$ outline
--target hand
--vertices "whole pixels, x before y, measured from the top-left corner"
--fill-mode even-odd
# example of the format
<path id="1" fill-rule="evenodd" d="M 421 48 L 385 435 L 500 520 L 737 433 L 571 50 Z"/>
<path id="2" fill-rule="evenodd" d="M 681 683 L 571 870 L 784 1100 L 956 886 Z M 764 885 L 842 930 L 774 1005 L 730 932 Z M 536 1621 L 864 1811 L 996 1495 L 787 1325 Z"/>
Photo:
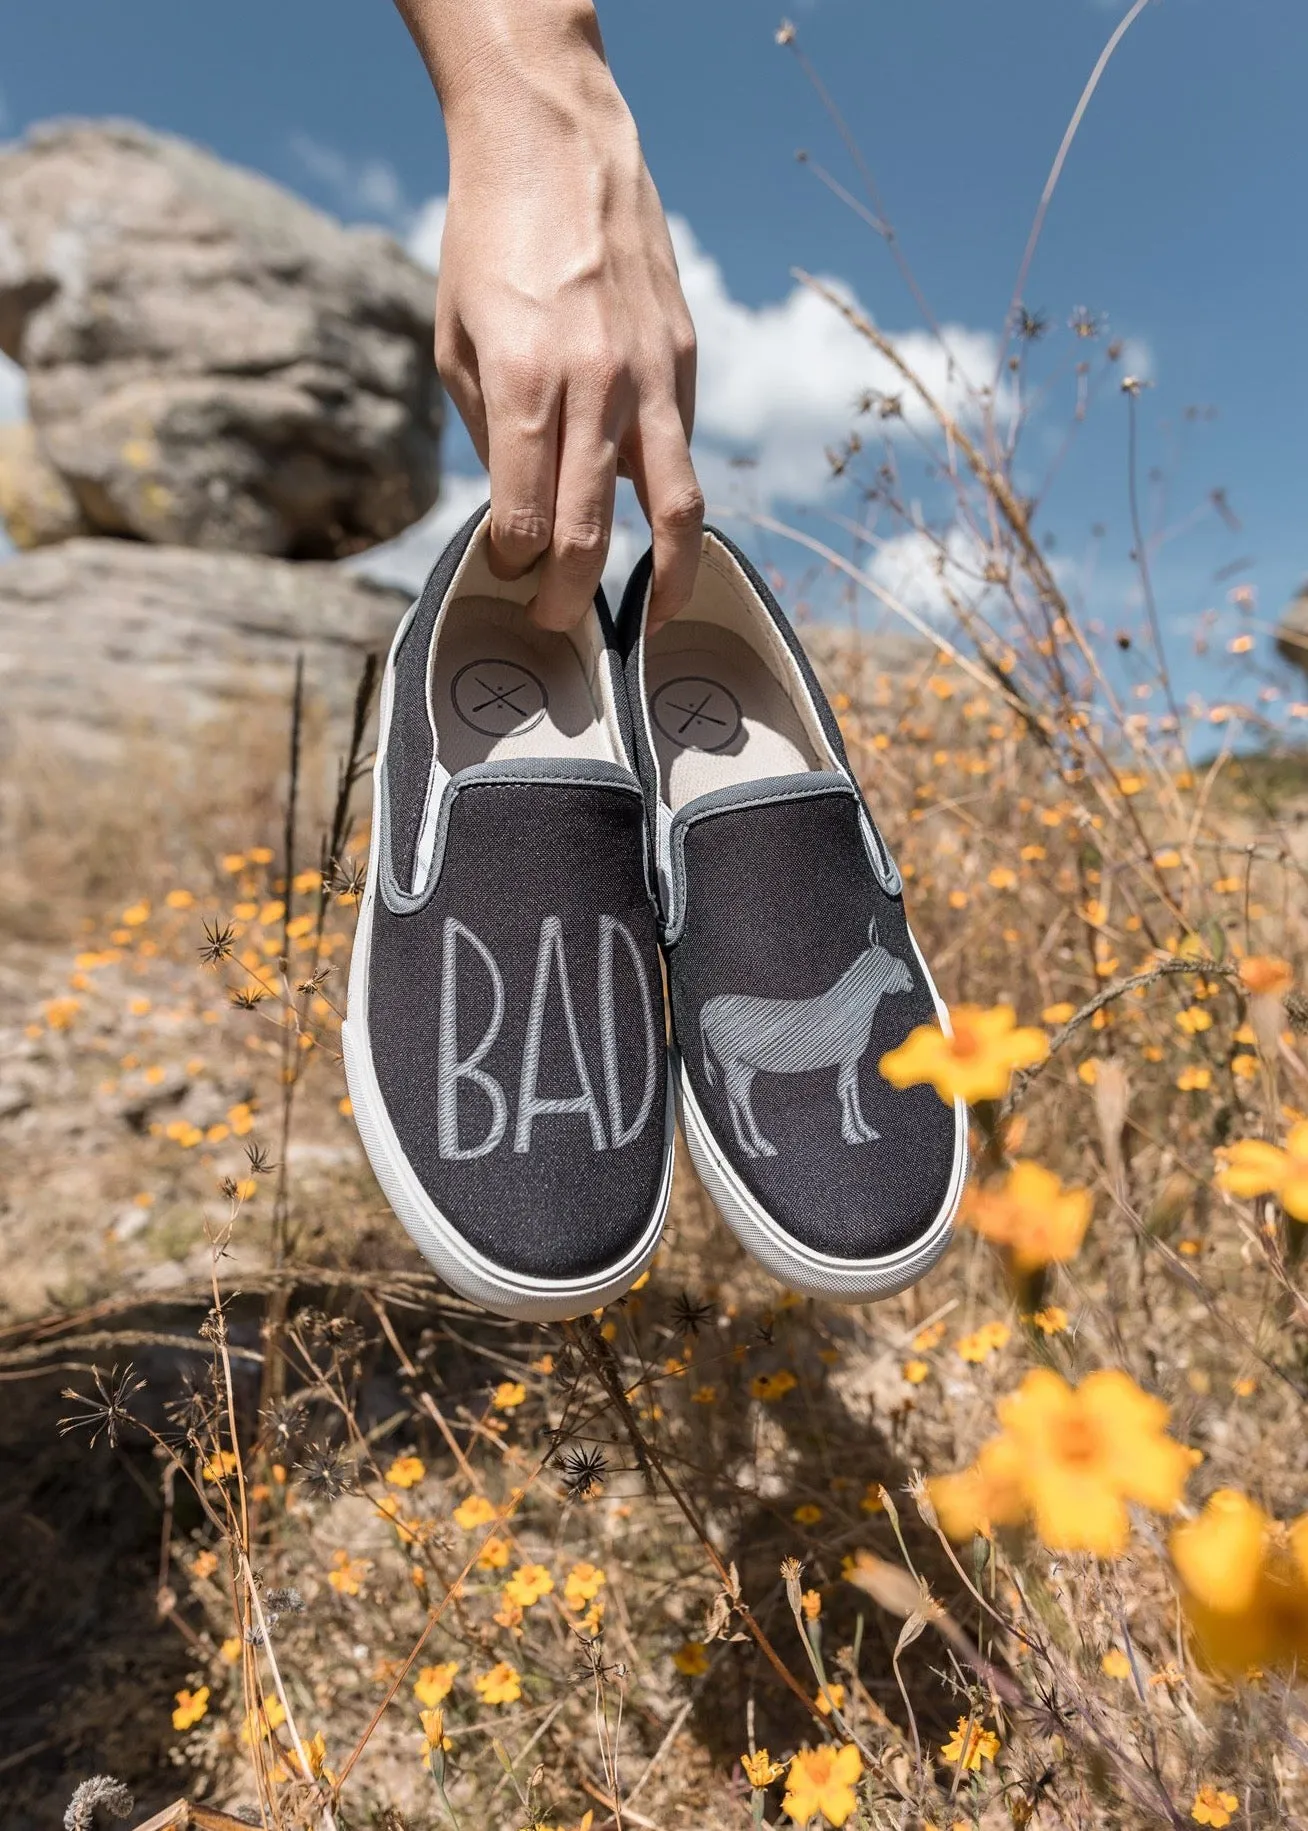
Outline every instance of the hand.
<path id="1" fill-rule="evenodd" d="M 592 8 L 574 0 L 470 0 L 433 48 L 422 39 L 442 23 L 429 12 L 409 19 L 440 88 L 450 145 L 450 186 L 436 305 L 436 356 L 442 377 L 491 476 L 491 565 L 508 578 L 544 559 L 533 615 L 545 628 L 566 629 L 586 614 L 601 578 L 609 546 L 617 475 L 630 476 L 651 527 L 655 561 L 651 622 L 665 622 L 689 600 L 698 565 L 704 504 L 689 454 L 695 387 L 695 339 L 661 205 L 644 162 L 633 121 L 606 65 Z M 409 16 L 434 1 L 408 0 Z M 434 0 L 438 16 L 452 1 Z"/>

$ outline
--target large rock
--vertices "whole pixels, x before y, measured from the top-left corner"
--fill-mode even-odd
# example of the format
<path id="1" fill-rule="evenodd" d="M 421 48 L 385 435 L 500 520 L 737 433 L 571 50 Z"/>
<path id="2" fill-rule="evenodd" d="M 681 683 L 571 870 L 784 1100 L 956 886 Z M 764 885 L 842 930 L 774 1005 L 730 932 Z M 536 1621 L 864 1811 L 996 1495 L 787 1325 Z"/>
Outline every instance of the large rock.
<path id="1" fill-rule="evenodd" d="M 432 356 L 432 282 L 390 237 L 373 230 L 346 229 L 260 176 L 230 166 L 184 141 L 125 124 L 73 124 L 36 129 L 25 142 L 0 153 L 0 349 L 27 370 L 30 414 L 40 449 L 33 459 L 61 479 L 90 529 L 162 543 L 302 558 L 338 558 L 394 536 L 428 510 L 437 494 L 441 396 Z M 20 545 L 64 538 L 70 521 L 65 503 L 46 521 L 29 500 L 10 528 Z M 51 495 L 44 486 L 27 492 L 36 508 Z"/>
<path id="2" fill-rule="evenodd" d="M 133 738 L 146 734 L 159 755 L 184 756 L 205 731 L 226 733 L 227 744 L 240 746 L 254 727 L 271 722 L 280 744 L 296 657 L 302 654 L 308 691 L 336 733 L 344 731 L 366 651 L 383 656 L 408 599 L 331 565 L 208 553 L 115 540 L 77 539 L 0 563 L 0 776 L 12 779 L 54 751 L 104 770 Z"/>

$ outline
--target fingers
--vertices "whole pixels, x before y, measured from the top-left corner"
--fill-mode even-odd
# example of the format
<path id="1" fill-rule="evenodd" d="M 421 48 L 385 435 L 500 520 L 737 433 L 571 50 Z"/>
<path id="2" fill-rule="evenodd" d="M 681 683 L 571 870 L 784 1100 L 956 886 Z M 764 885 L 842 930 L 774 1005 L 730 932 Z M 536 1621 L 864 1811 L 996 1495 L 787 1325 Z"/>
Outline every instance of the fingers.
<path id="1" fill-rule="evenodd" d="M 699 567 L 705 504 L 695 473 L 682 420 L 666 410 L 642 423 L 632 463 L 633 480 L 651 528 L 653 553 L 653 576 L 647 628 L 654 630 L 684 609 L 693 592 Z"/>
<path id="2" fill-rule="evenodd" d="M 533 619 L 543 628 L 562 630 L 575 626 L 588 612 L 600 583 L 609 548 L 615 499 L 619 440 L 611 423 L 615 414 L 603 414 L 595 397 L 579 391 L 565 396 L 560 422 L 560 449 L 552 535 L 532 609 Z"/>
<path id="3" fill-rule="evenodd" d="M 528 358 L 500 359 L 488 408 L 491 514 L 488 555 L 492 571 L 501 578 L 515 578 L 530 569 L 549 548 L 555 517 L 560 405 L 558 384 L 543 361 Z"/>

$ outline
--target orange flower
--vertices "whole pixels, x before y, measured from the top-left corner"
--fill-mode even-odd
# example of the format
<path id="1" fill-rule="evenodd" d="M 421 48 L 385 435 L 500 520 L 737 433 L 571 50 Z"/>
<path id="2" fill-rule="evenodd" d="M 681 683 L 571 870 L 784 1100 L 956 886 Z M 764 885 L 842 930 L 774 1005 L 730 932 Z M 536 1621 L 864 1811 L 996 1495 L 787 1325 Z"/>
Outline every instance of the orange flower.
<path id="1" fill-rule="evenodd" d="M 979 1722 L 960 1716 L 953 1737 L 939 1749 L 942 1760 L 965 1771 L 979 1772 L 984 1761 L 993 1762 L 1001 1747 L 1001 1740 L 995 1732 L 986 1730 Z"/>
<path id="2" fill-rule="evenodd" d="M 1244 987 L 1252 994 L 1281 997 L 1292 987 L 1294 979 L 1293 967 L 1283 959 L 1272 956 L 1251 956 L 1240 962 L 1239 977 Z"/>
<path id="3" fill-rule="evenodd" d="M 1001 1433 L 984 1444 L 972 1468 L 928 1483 L 931 1498 L 946 1534 L 957 1539 L 1031 1517 L 1042 1540 L 1050 1550 L 1116 1556 L 1125 1549 L 1129 1533 L 1128 1503 L 1132 1501 L 1170 1513 L 1179 1502 L 1192 1462 L 1191 1453 L 1164 1433 L 1169 1408 L 1139 1389 L 1124 1371 L 1104 1370 L 1091 1374 L 1075 1389 L 1052 1369 L 1040 1368 L 1028 1372 L 1017 1391 L 998 1404 Z"/>
<path id="4" fill-rule="evenodd" d="M 432 1708 L 440 1704 L 448 1696 L 459 1668 L 457 1661 L 421 1667 L 413 1687 L 415 1697 L 422 1706 Z"/>
<path id="5" fill-rule="evenodd" d="M 1245 1199 L 1265 1194 L 1275 1195 L 1287 1213 L 1297 1220 L 1308 1222 L 1308 1120 L 1299 1120 L 1290 1129 L 1285 1149 L 1261 1140 L 1240 1139 L 1225 1152 L 1226 1160 L 1215 1179 L 1219 1187 L 1232 1194 Z"/>
<path id="6" fill-rule="evenodd" d="M 1236 1795 L 1220 1789 L 1212 1783 L 1204 1783 L 1197 1789 L 1190 1813 L 1191 1818 L 1198 1824 L 1214 1827 L 1218 1831 L 1229 1824 L 1233 1815 L 1238 1809 L 1239 1802 Z"/>
<path id="7" fill-rule="evenodd" d="M 1205 1661 L 1218 1671 L 1235 1675 L 1254 1667 L 1302 1665 L 1308 1658 L 1308 1512 L 1287 1526 L 1274 1520 L 1244 1494 L 1228 1489 L 1213 1493 L 1199 1517 L 1175 1529 L 1168 1547 L 1181 1584 L 1184 1610 Z"/>
<path id="8" fill-rule="evenodd" d="M 800 1750 L 791 1760 L 783 1809 L 796 1825 L 807 1826 L 819 1813 L 829 1825 L 840 1827 L 847 1822 L 857 1806 L 855 1787 L 863 1772 L 862 1758 L 854 1744 L 847 1744 L 837 1749 L 829 1746 Z"/>
<path id="9" fill-rule="evenodd" d="M 931 1084 L 946 1103 L 958 1098 L 971 1102 L 1004 1097 L 1015 1070 L 1043 1061 L 1048 1053 L 1048 1039 L 1041 1029 L 1016 1026 L 1015 1012 L 1005 1004 L 988 1009 L 964 1004 L 950 1011 L 951 1035 L 932 1024 L 917 1027 L 902 1045 L 880 1058 L 880 1072 L 891 1085 L 900 1089 L 919 1084 Z"/>
<path id="10" fill-rule="evenodd" d="M 1064 1188 L 1056 1174 L 1031 1160 L 1017 1160 L 1000 1186 L 971 1191 L 965 1209 L 965 1219 L 983 1237 L 1008 1250 L 1017 1271 L 1028 1272 L 1051 1263 L 1065 1263 L 1078 1252 L 1090 1220 L 1092 1199 L 1087 1189 Z"/>
<path id="11" fill-rule="evenodd" d="M 544 1596 L 552 1592 L 554 1585 L 550 1572 L 540 1563 L 520 1565 L 504 1586 L 503 1594 L 508 1601 L 523 1609 L 532 1606 Z"/>
<path id="12" fill-rule="evenodd" d="M 175 1730 L 182 1731 L 194 1726 L 207 1714 L 210 1691 L 208 1686 L 201 1686 L 194 1692 L 184 1689 L 176 1693 L 176 1707 L 172 1713 L 172 1723 Z"/>
<path id="13" fill-rule="evenodd" d="M 753 1788 L 766 1788 L 786 1772 L 785 1764 L 774 1760 L 765 1746 L 753 1754 L 742 1754 L 741 1761 L 745 1776 Z"/>
<path id="14" fill-rule="evenodd" d="M 488 1672 L 474 1679 L 474 1686 L 484 1702 L 491 1705 L 509 1704 L 518 1701 L 521 1696 L 521 1686 L 520 1675 L 516 1669 L 506 1662 L 500 1662 Z"/>

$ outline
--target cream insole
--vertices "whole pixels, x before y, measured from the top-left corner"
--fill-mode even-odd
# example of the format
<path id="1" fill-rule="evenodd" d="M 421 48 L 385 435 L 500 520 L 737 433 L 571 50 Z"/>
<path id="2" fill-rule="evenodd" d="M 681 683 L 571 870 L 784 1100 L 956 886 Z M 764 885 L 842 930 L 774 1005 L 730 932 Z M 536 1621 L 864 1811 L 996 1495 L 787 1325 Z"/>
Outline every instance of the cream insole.
<path id="1" fill-rule="evenodd" d="M 766 777 L 805 772 L 820 767 L 796 710 L 768 666 L 746 642 L 722 625 L 677 618 L 648 639 L 645 661 L 646 686 L 663 800 L 673 812 L 704 793 Z"/>
<path id="2" fill-rule="evenodd" d="M 473 596 L 456 600 L 447 610 L 436 642 L 429 688 L 440 761 L 451 774 L 475 764 L 502 759 L 581 756 L 610 759 L 611 747 L 580 656 L 567 635 L 536 628 L 522 607 L 501 599 Z"/>

